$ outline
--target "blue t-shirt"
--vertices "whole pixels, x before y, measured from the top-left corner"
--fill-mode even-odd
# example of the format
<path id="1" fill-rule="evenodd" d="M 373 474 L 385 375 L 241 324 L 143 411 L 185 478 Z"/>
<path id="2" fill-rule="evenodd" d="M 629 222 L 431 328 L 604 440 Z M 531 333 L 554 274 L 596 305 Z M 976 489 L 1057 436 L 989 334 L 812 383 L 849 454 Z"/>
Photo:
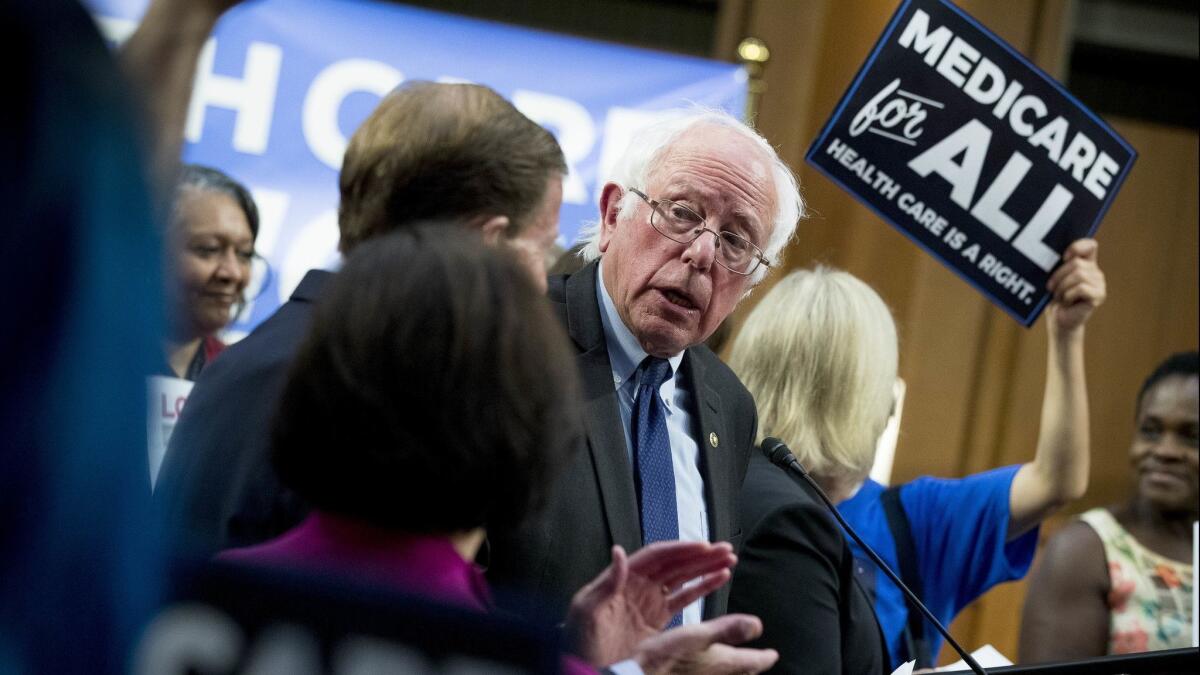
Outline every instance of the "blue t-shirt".
<path id="1" fill-rule="evenodd" d="M 1011 484 L 1019 466 L 1009 466 L 958 479 L 919 478 L 900 487 L 900 499 L 909 520 L 923 586 L 923 601 L 944 626 L 964 607 L 998 583 L 1023 577 L 1030 567 L 1037 543 L 1037 527 L 1006 544 L 1010 513 L 1009 499 Z M 869 478 L 853 497 L 837 505 L 842 516 L 896 573 L 900 573 L 895 544 L 881 501 L 885 487 Z M 874 585 L 875 609 L 895 668 L 901 661 L 901 643 L 908 612 L 902 591 L 871 563 L 856 542 L 847 537 L 859 567 L 867 571 L 863 580 L 866 586 Z M 942 636 L 926 620 L 925 633 L 935 659 L 942 644 Z"/>

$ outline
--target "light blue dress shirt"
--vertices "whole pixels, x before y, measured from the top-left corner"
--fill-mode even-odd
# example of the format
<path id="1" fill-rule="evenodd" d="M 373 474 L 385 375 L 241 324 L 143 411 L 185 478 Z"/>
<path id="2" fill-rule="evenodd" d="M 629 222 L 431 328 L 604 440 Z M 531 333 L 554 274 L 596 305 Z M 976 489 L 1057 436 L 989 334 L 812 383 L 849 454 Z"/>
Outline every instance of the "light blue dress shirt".
<path id="1" fill-rule="evenodd" d="M 666 409 L 666 422 L 671 445 L 680 539 L 688 541 L 710 541 L 703 481 L 699 465 L 699 445 L 693 436 L 695 400 L 685 374 L 679 372 L 683 357 L 683 352 L 668 358 L 674 374 L 662 384 L 659 393 Z M 615 388 L 617 392 L 628 457 L 632 468 L 632 448 L 631 421 L 641 373 L 637 368 L 648 355 L 620 317 L 605 287 L 603 279 L 603 260 L 597 275 L 597 296 Z M 703 602 L 702 598 L 686 607 L 681 614 L 684 625 L 701 621 Z"/>

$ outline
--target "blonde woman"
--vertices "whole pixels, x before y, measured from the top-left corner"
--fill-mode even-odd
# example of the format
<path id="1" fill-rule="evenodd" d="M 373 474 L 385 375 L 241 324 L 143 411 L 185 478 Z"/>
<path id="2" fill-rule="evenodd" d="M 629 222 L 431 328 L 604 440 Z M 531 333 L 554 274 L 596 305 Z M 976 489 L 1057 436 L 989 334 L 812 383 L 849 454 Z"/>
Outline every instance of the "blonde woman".
<path id="1" fill-rule="evenodd" d="M 1097 242 L 1085 239 L 1072 243 L 1047 286 L 1053 296 L 1046 315 L 1049 339 L 1047 376 L 1036 456 L 1031 462 L 956 479 L 922 477 L 891 490 L 868 478 L 877 442 L 891 414 L 898 362 L 897 335 L 889 310 L 874 290 L 850 274 L 823 267 L 795 272 L 779 282 L 751 313 L 735 343 L 729 362 L 755 398 L 759 416 L 759 440 L 770 435 L 784 440 L 868 544 L 913 587 L 943 624 L 993 585 L 1024 576 L 1032 560 L 1040 521 L 1085 492 L 1088 472 L 1088 417 L 1083 364 L 1084 325 L 1106 296 L 1105 279 L 1096 262 Z M 744 543 L 732 590 L 731 610 L 754 612 L 763 618 L 770 644 L 781 652 L 781 666 L 813 649 L 831 651 L 831 635 L 841 635 L 843 655 L 854 658 L 863 647 L 856 587 L 861 586 L 875 610 L 890 659 L 888 670 L 911 658 L 923 666 L 934 664 L 942 639 L 922 619 L 911 620 L 902 593 L 851 543 L 855 561 L 845 561 L 830 542 L 820 551 L 813 545 L 837 528 L 800 484 L 758 455 L 748 469 L 742 497 Z M 848 567 L 861 583 L 849 584 Z"/>

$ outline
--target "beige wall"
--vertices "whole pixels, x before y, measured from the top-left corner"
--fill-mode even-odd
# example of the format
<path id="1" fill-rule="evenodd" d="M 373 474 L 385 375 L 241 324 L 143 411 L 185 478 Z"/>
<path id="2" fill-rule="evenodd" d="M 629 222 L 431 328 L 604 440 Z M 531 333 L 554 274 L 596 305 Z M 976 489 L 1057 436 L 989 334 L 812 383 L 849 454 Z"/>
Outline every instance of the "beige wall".
<path id="1" fill-rule="evenodd" d="M 871 283 L 895 311 L 901 342 L 901 374 L 910 385 L 893 477 L 901 481 L 925 474 L 953 476 L 1031 459 L 1035 443 L 1045 363 L 1045 332 L 1040 322 L 1031 331 L 1023 328 L 804 162 L 802 157 L 897 6 L 896 0 L 735 0 L 724 4 L 716 47 L 719 56 L 728 56 L 740 36 L 753 35 L 766 40 L 773 55 L 766 72 L 768 88 L 756 123 L 798 173 L 814 214 L 799 227 L 798 240 L 788 252 L 787 266 L 804 266 L 820 260 L 843 268 Z M 1137 163 L 1099 231 L 1100 259 L 1109 281 L 1109 300 L 1088 325 L 1087 356 L 1092 416 L 1093 457 L 1090 492 L 1072 511 L 1119 499 L 1126 489 L 1126 449 L 1132 430 L 1132 400 L 1143 377 L 1166 353 L 1198 345 L 1198 143 L 1195 131 L 1155 126 L 1130 120 L 1108 120 L 1139 152 Z M 974 0 L 957 3 L 1052 74 L 1061 74 L 1070 9 L 1066 1 L 1015 0 L 1003 2 Z M 985 596 L 956 621 L 953 629 L 969 648 L 990 642 L 1014 659 L 1023 584 L 1008 584 Z M 738 321 L 754 303 L 754 296 L 738 310 Z"/>

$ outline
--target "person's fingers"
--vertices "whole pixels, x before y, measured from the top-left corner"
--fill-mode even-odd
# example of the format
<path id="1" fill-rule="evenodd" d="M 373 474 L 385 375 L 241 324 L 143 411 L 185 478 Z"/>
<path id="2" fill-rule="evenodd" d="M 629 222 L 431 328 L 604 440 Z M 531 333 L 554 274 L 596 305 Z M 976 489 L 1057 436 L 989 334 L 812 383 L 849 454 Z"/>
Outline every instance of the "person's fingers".
<path id="1" fill-rule="evenodd" d="M 618 592 L 624 586 L 627 581 L 629 571 L 628 566 L 628 561 L 624 549 L 619 545 L 613 545 L 611 553 L 611 557 L 612 561 L 610 566 L 613 572 L 613 582 L 612 586 L 609 590 L 614 593 Z"/>
<path id="2" fill-rule="evenodd" d="M 1073 273 L 1079 265 L 1074 261 L 1061 264 L 1051 275 L 1047 281 L 1046 287 L 1051 293 L 1055 292 L 1065 277 Z"/>
<path id="3" fill-rule="evenodd" d="M 1064 263 L 1054 270 L 1047 282 L 1046 287 L 1051 293 L 1055 292 L 1062 283 L 1064 278 L 1074 273 L 1079 270 L 1082 261 L 1073 260 Z"/>
<path id="4" fill-rule="evenodd" d="M 1102 276 L 1097 282 L 1090 284 L 1090 290 L 1091 296 L 1095 305 L 1099 306 L 1103 304 L 1107 297 L 1107 291 L 1106 282 Z"/>
<path id="5" fill-rule="evenodd" d="M 671 588 L 678 586 L 698 577 L 728 569 L 735 565 L 737 560 L 736 556 L 730 551 L 683 561 L 674 568 L 665 570 L 663 574 L 657 581 Z"/>
<path id="6" fill-rule="evenodd" d="M 619 546 L 613 546 L 611 553 L 611 563 L 601 573 L 585 586 L 575 595 L 576 601 L 585 600 L 592 604 L 617 593 L 626 583 L 628 572 L 628 568 L 623 548 Z"/>
<path id="7" fill-rule="evenodd" d="M 1061 283 L 1063 278 L 1080 269 L 1094 270 L 1099 275 L 1098 258 L 1098 250 L 1099 244 L 1093 239 L 1081 239 L 1072 243 L 1063 254 L 1063 263 L 1056 269 L 1047 282 L 1047 289 L 1052 292 L 1057 291 L 1056 287 Z"/>
<path id="8" fill-rule="evenodd" d="M 716 643 L 735 645 L 757 638 L 762 632 L 762 623 L 756 616 L 745 614 L 730 614 L 695 624 L 686 625 L 675 629 L 665 634 L 676 633 L 680 646 L 686 649 L 696 651 Z"/>
<path id="9" fill-rule="evenodd" d="M 1098 254 L 1098 241 L 1088 238 L 1084 238 L 1072 242 L 1065 250 L 1062 257 L 1064 262 L 1079 258 L 1095 261 Z"/>
<path id="10" fill-rule="evenodd" d="M 708 542 L 671 540 L 656 542 L 643 547 L 629 557 L 630 568 L 633 572 L 649 576 L 661 573 L 661 571 L 677 563 L 679 559 L 701 554 L 711 546 Z"/>
<path id="11" fill-rule="evenodd" d="M 1067 306 L 1071 306 L 1081 302 L 1086 303 L 1094 307 L 1099 305 L 1103 300 L 1104 296 L 1102 291 L 1087 283 L 1083 283 L 1069 288 L 1062 294 L 1061 304 Z"/>
<path id="12" fill-rule="evenodd" d="M 1069 259 L 1080 258 L 1094 261 L 1098 260 L 1098 253 L 1099 243 L 1094 239 L 1088 238 L 1084 238 L 1072 242 L 1068 247 L 1064 255 L 1064 259 Z"/>
<path id="13" fill-rule="evenodd" d="M 774 662 L 770 654 L 762 655 L 761 661 L 748 654 L 735 654 L 728 645 L 736 645 L 758 637 L 762 631 L 761 621 L 756 617 L 744 614 L 732 614 L 695 624 L 689 624 L 657 634 L 639 643 L 635 658 L 646 673 L 667 672 L 675 664 L 688 660 L 695 661 L 694 665 L 703 665 L 695 672 L 718 673 L 734 673 L 742 671 L 756 672 L 755 668 L 762 662 Z M 720 667 L 724 662 L 721 656 L 729 656 L 731 667 Z"/>
<path id="14" fill-rule="evenodd" d="M 1056 296 L 1060 296 L 1068 290 L 1076 286 L 1083 284 L 1091 278 L 1087 270 L 1075 268 L 1066 275 L 1059 279 L 1058 283 L 1051 289 L 1051 293 Z"/>
<path id="15" fill-rule="evenodd" d="M 1100 289 L 1104 288 L 1104 275 L 1094 263 L 1083 261 L 1072 263 L 1070 268 L 1060 269 L 1047 285 L 1052 294 L 1059 295 L 1066 292 L 1071 287 L 1084 284 L 1090 284 L 1093 288 Z"/>
<path id="16" fill-rule="evenodd" d="M 762 634 L 763 626 L 761 621 L 757 616 L 739 613 L 725 615 L 714 621 L 716 631 L 713 642 L 735 645 L 758 638 Z"/>
<path id="17" fill-rule="evenodd" d="M 674 615 L 692 603 L 721 587 L 731 578 L 731 573 L 728 568 L 703 576 L 698 583 L 680 588 L 670 595 L 667 600 L 667 607 L 670 614 Z"/>
<path id="18" fill-rule="evenodd" d="M 764 672 L 774 666 L 780 656 L 774 649 L 754 649 L 733 647 L 718 644 L 711 647 L 708 656 L 705 672 L 712 674 L 751 674 Z"/>
<path id="19" fill-rule="evenodd" d="M 1069 292 L 1078 295 L 1081 289 L 1086 297 L 1102 301 L 1106 294 L 1106 284 L 1102 272 L 1094 268 L 1081 268 L 1063 279 L 1053 293 L 1056 299 L 1062 300 Z"/>
<path id="20" fill-rule="evenodd" d="M 719 542 L 714 544 L 709 542 L 671 541 L 667 542 L 657 542 L 641 549 L 628 559 L 630 572 L 657 580 L 663 579 L 681 566 L 697 564 L 700 569 L 704 569 L 712 565 L 711 560 L 719 560 L 732 553 L 732 546 L 726 542 Z"/>

